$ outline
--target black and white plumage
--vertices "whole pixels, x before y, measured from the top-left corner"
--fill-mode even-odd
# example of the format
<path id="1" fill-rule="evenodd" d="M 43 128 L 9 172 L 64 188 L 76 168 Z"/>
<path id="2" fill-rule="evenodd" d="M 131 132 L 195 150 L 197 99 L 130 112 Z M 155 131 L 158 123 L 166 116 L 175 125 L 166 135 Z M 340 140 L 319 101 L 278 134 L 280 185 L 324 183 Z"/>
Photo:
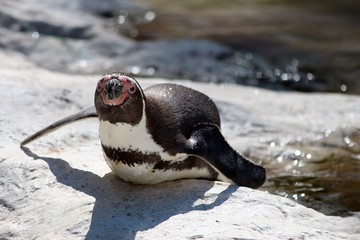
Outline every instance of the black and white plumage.
<path id="1" fill-rule="evenodd" d="M 231 148 L 222 135 L 220 129 L 220 117 L 216 105 L 209 97 L 195 90 L 177 84 L 157 84 L 143 90 L 135 79 L 119 73 L 106 74 L 98 83 L 94 98 L 95 108 L 89 108 L 53 124 L 24 140 L 23 145 L 65 124 L 88 117 L 98 116 L 100 138 L 105 160 L 113 171 L 125 181 L 142 184 L 151 184 L 185 178 L 202 178 L 225 181 L 253 188 L 258 188 L 263 184 L 266 178 L 265 169 L 246 159 Z"/>

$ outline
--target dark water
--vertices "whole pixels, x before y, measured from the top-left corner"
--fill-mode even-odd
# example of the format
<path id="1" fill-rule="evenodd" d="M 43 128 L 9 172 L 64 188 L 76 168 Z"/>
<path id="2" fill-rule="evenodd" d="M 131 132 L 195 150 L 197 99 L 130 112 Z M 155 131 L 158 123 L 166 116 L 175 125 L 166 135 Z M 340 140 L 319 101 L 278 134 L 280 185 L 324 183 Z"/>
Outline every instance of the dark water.
<path id="1" fill-rule="evenodd" d="M 101 1 L 97 0 L 58 0 L 55 5 L 51 0 L 36 0 L 29 2 L 25 8 L 17 1 L 3 0 L 0 9 L 0 48 L 19 52 L 38 65 L 52 70 L 75 74 L 80 73 L 102 74 L 103 72 L 122 71 L 136 75 L 172 78 L 183 78 L 204 82 L 245 84 L 281 90 L 336 92 L 359 94 L 360 90 L 360 7 L 358 1 L 352 0 L 309 1 L 239 0 L 175 1 L 153 0 L 148 1 L 116 0 Z"/>
<path id="2" fill-rule="evenodd" d="M 304 205 L 315 209 L 328 215 L 333 215 L 346 216 L 351 215 L 351 212 L 360 212 L 360 159 L 359 155 L 335 154 L 319 162 L 313 162 L 305 155 L 301 156 L 302 153 L 299 150 L 299 156 L 294 156 L 293 160 L 284 165 L 278 162 L 268 164 L 268 180 L 263 189 L 275 194 L 292 199 Z M 279 169 L 289 169 L 286 171 L 279 171 Z"/>
<path id="3" fill-rule="evenodd" d="M 253 1 L 233 0 L 217 1 L 213 0 L 201 1 L 177 1 L 152 0 L 146 1 L 157 15 L 151 23 L 138 25 L 134 36 L 138 39 L 174 39 L 183 38 L 212 39 L 230 46 L 236 50 L 251 54 L 258 54 L 270 62 L 270 73 L 259 70 L 257 74 L 257 81 L 261 83 L 268 82 L 274 85 L 279 84 L 286 88 L 304 91 L 321 91 L 342 92 L 360 94 L 360 2 L 355 0 L 351 1 L 332 0 L 328 1 L 295 1 L 257 0 Z"/>

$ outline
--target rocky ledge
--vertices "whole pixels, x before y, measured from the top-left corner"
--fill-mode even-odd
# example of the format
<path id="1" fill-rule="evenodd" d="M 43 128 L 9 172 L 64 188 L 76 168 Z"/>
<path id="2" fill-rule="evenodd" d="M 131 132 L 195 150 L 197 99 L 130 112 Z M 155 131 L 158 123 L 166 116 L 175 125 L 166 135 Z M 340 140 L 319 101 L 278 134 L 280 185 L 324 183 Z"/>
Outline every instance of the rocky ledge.
<path id="1" fill-rule="evenodd" d="M 360 239 L 360 217 L 355 214 L 349 217 L 328 216 L 301 205 L 289 199 L 270 194 L 263 190 L 254 190 L 218 182 L 199 180 L 185 180 L 165 183 L 153 186 L 143 186 L 124 183 L 112 173 L 103 160 L 99 144 L 96 119 L 89 119 L 66 127 L 31 144 L 22 152 L 18 143 L 28 135 L 54 121 L 92 103 L 94 87 L 99 76 L 77 75 L 67 75 L 41 69 L 11 52 L 0 52 L 1 63 L 0 72 L 0 123 L 0 239 L 238 239 Z M 342 148 L 343 142 L 335 140 L 339 131 L 349 131 L 356 128 L 360 113 L 360 97 L 326 94 L 308 94 L 275 92 L 248 87 L 182 82 L 187 85 L 205 92 L 215 100 L 221 112 L 224 134 L 235 148 L 263 160 L 264 166 L 270 166 L 280 149 L 299 140 L 299 136 L 310 145 L 332 144 L 334 150 Z M 146 86 L 167 80 L 156 79 L 148 80 L 140 79 L 142 85 Z M 352 149 L 358 153 L 358 146 L 354 142 Z M 312 154 L 321 160 L 322 155 Z M 324 129 L 329 129 L 324 136 Z"/>

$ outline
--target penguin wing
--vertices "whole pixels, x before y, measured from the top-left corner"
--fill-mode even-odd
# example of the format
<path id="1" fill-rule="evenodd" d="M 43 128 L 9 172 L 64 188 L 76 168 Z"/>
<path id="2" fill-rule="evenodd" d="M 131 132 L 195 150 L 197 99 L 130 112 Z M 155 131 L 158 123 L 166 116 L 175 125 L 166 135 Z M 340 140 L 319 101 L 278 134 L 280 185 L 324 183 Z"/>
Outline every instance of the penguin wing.
<path id="1" fill-rule="evenodd" d="M 218 126 L 210 123 L 204 123 L 196 126 L 192 132 L 192 133 L 186 144 L 186 150 L 187 154 L 194 155 L 201 158 L 226 177 L 238 185 L 253 188 L 258 188 L 265 182 L 266 176 L 265 169 L 261 166 L 256 164 L 245 158 L 234 150 L 227 142 L 221 133 Z"/>
<path id="2" fill-rule="evenodd" d="M 23 146 L 35 140 L 56 130 L 57 129 L 73 122 L 87 118 L 93 117 L 97 117 L 98 115 L 94 106 L 90 106 L 78 112 L 53 123 L 28 137 L 20 143 L 20 146 Z"/>

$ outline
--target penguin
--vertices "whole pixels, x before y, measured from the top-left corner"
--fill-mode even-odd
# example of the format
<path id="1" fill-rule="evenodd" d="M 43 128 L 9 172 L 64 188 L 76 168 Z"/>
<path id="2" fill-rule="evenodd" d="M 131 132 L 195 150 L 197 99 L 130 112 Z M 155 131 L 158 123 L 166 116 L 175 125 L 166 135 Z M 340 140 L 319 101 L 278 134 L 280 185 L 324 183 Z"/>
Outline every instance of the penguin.
<path id="1" fill-rule="evenodd" d="M 203 93 L 181 85 L 168 83 L 153 85 L 143 90 L 137 80 L 124 74 L 115 72 L 105 75 L 98 81 L 95 92 L 94 105 L 56 122 L 25 139 L 20 145 L 23 146 L 40 137 L 65 125 L 81 119 L 92 117 L 99 117 L 99 135 L 105 161 L 114 173 L 127 182 L 138 184 L 152 184 L 179 179 L 198 178 L 223 181 L 255 189 L 263 185 L 266 179 L 266 172 L 264 168 L 244 157 L 230 146 L 222 134 L 220 128 L 220 115 L 215 103 Z"/>

